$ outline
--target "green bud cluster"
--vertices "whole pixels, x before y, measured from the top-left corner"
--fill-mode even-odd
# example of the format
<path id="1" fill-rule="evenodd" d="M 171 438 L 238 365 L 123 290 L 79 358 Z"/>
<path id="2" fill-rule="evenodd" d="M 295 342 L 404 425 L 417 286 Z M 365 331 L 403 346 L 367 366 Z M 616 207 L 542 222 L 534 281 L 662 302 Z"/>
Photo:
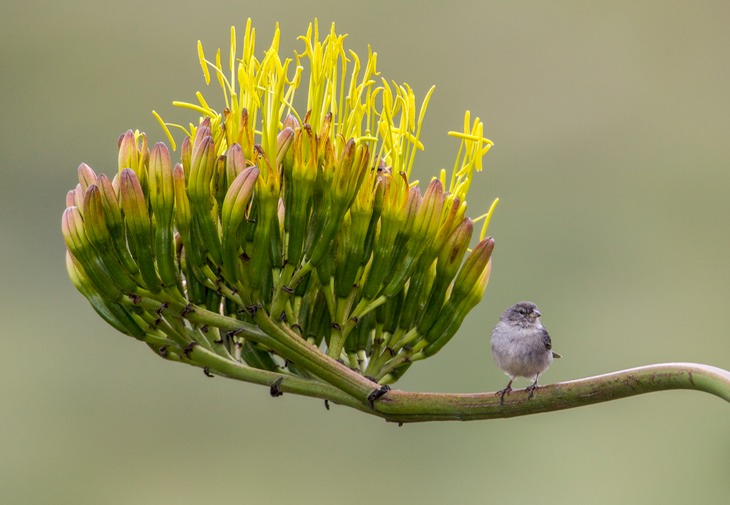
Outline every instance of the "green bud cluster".
<path id="1" fill-rule="evenodd" d="M 233 106 L 220 115 L 207 110 L 182 143 L 179 163 L 174 164 L 166 144 L 156 143 L 150 151 L 146 135 L 129 131 L 120 137 L 117 173 L 112 180 L 83 164 L 78 169 L 79 184 L 67 194 L 61 229 L 67 246 L 66 266 L 73 283 L 106 321 L 119 331 L 144 341 L 163 356 L 196 364 L 194 346 L 245 367 L 332 382 L 319 361 L 301 350 L 308 346 L 383 384 L 397 381 L 414 361 L 432 356 L 448 342 L 484 293 L 490 270 L 493 238 L 483 238 L 469 251 L 474 225 L 465 214 L 465 192 L 445 187 L 445 178 L 433 179 L 423 190 L 408 178 L 413 154 L 405 147 L 386 155 L 375 136 L 346 134 L 343 125 L 353 120 L 315 106 L 302 118 L 293 111 L 272 120 L 272 111 L 283 110 L 286 93 L 280 76 L 285 64 L 273 67 L 267 84 L 272 91 L 255 102 L 243 90 Z M 384 145 L 394 147 L 416 135 L 409 130 L 397 136 L 392 117 L 378 127 Z M 369 108 L 380 89 L 361 89 Z M 353 106 L 364 122 L 371 115 Z M 246 104 L 259 104 L 263 109 L 249 110 Z M 259 113 L 265 121 L 257 127 Z"/>

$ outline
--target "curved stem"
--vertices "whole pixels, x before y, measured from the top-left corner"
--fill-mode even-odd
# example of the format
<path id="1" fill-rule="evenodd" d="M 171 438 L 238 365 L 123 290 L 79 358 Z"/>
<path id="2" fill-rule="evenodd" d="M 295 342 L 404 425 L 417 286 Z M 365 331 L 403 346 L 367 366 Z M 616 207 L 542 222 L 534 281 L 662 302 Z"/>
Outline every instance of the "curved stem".
<path id="1" fill-rule="evenodd" d="M 730 372 L 713 366 L 693 363 L 667 363 L 644 366 L 577 380 L 538 387 L 533 398 L 529 400 L 526 391 L 515 391 L 505 398 L 505 405 L 500 405 L 497 393 L 457 394 L 390 392 L 375 403 L 376 414 L 390 421 L 402 423 L 409 422 L 494 419 L 519 416 L 579 407 L 662 390 L 685 389 L 704 391 L 713 394 L 730 402 Z"/>
<path id="2" fill-rule="evenodd" d="M 222 357 L 210 351 L 199 346 L 194 346 L 185 357 L 172 353 L 166 357 L 171 360 L 196 365 L 205 369 L 208 376 L 220 375 L 225 377 L 276 388 L 280 393 L 289 393 L 318 398 L 330 401 L 364 411 L 370 410 L 366 403 L 358 400 L 330 384 L 297 376 L 253 368 Z"/>
<path id="3" fill-rule="evenodd" d="M 185 318 L 193 323 L 210 325 L 224 331 L 233 331 L 242 330 L 251 340 L 261 343 L 274 350 L 281 356 L 306 369 L 330 385 L 352 397 L 359 399 L 362 405 L 366 405 L 369 394 L 378 389 L 379 385 L 343 365 L 312 346 L 292 331 L 278 325 L 262 311 L 257 311 L 254 315 L 256 326 L 197 306 L 190 310 L 186 307 L 170 300 L 161 300 L 153 301 L 153 295 L 144 294 L 146 297 L 133 298 L 133 304 L 153 310 L 171 310 L 178 314 L 185 311 Z M 164 309 L 159 307 L 162 302 L 166 303 L 168 308 Z M 335 400 L 331 395 L 327 396 L 318 396 Z M 211 370 L 217 370 L 219 366 L 215 365 Z M 244 381 L 257 382 L 243 378 Z"/>
<path id="4" fill-rule="evenodd" d="M 381 417 L 388 421 L 400 423 L 461 420 L 481 420 L 512 417 L 575 408 L 657 391 L 680 389 L 704 391 L 730 402 L 730 371 L 707 365 L 692 363 L 670 363 L 649 365 L 576 380 L 538 387 L 530 400 L 525 390 L 517 390 L 505 397 L 505 405 L 500 405 L 498 393 L 418 393 L 395 390 L 389 391 L 375 401 L 373 409 L 359 398 L 345 392 L 334 385 L 290 375 L 254 369 L 223 358 L 210 351 L 197 346 L 191 352 L 188 360 L 176 355 L 168 358 L 200 366 L 220 375 L 239 380 L 275 387 L 280 391 L 323 399 Z"/>

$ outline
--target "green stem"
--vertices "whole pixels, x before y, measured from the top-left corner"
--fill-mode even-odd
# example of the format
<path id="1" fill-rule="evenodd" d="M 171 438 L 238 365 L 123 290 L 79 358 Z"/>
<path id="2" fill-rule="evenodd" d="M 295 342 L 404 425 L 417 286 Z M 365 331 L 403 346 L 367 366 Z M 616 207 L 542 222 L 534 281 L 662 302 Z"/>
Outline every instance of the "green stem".
<path id="1" fill-rule="evenodd" d="M 340 386 L 295 376 L 255 369 L 226 359 L 197 345 L 189 352 L 189 359 L 173 354 L 167 358 L 208 368 L 208 372 L 247 382 L 271 386 L 279 379 L 279 391 L 323 399 L 381 417 L 390 422 L 404 423 L 434 421 L 463 421 L 497 419 L 549 412 L 584 406 L 657 391 L 680 389 L 704 391 L 730 402 L 730 371 L 707 365 L 692 363 L 672 363 L 649 365 L 582 379 L 538 387 L 532 400 L 524 390 L 516 390 L 506 397 L 504 405 L 500 405 L 498 393 L 491 392 L 464 394 L 406 392 L 395 390 L 389 391 L 375 401 L 373 410 L 359 399 L 341 390 Z"/>
<path id="2" fill-rule="evenodd" d="M 366 405 L 369 394 L 380 386 L 328 356 L 304 340 L 292 330 L 283 327 L 277 324 L 260 309 L 253 315 L 256 325 L 251 324 L 216 313 L 197 306 L 191 307 L 191 310 L 171 300 L 153 300 L 154 295 L 145 293 L 145 297 L 133 298 L 133 304 L 152 310 L 160 310 L 160 303 L 164 302 L 168 304 L 164 311 L 171 310 L 175 313 L 182 315 L 192 323 L 214 326 L 224 331 L 243 331 L 244 336 L 271 349 L 284 358 L 304 368 L 317 377 L 356 398 Z"/>
<path id="3" fill-rule="evenodd" d="M 662 390 L 685 389 L 703 391 L 717 396 L 730 402 L 730 371 L 707 365 L 692 363 L 668 363 L 644 366 L 577 380 L 538 387 L 532 400 L 524 390 L 514 391 L 505 398 L 505 405 L 500 405 L 497 393 L 454 394 L 401 392 L 395 390 L 389 392 L 375 403 L 375 414 L 389 421 L 401 423 L 412 422 L 459 420 L 476 420 L 512 417 L 574 408 Z"/>
<path id="4" fill-rule="evenodd" d="M 206 368 L 209 373 L 256 384 L 272 387 L 276 382 L 280 381 L 276 386 L 281 392 L 319 398 L 350 407 L 363 411 L 370 411 L 369 406 L 359 401 L 335 387 L 322 382 L 290 375 L 252 368 L 234 361 L 226 359 L 197 345 L 189 353 L 190 362 L 177 355 L 170 356 L 172 360 L 188 363 L 192 362 L 201 367 Z"/>
<path id="5" fill-rule="evenodd" d="M 274 323 L 262 310 L 254 314 L 254 319 L 259 328 L 279 342 L 286 342 L 288 348 L 296 354 L 292 357 L 283 355 L 297 364 L 302 364 L 309 371 L 323 380 L 365 403 L 369 394 L 378 389 L 379 385 L 373 382 L 328 356 L 304 340 L 291 330 Z"/>

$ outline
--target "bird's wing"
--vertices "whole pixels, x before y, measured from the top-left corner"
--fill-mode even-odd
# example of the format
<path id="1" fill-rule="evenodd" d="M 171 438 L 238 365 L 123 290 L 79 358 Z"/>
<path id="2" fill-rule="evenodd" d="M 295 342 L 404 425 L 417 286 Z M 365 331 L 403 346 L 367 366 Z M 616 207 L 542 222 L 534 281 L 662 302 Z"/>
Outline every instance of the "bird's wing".
<path id="1" fill-rule="evenodd" d="M 552 344 L 551 339 L 546 329 L 542 327 L 541 331 L 541 335 L 542 341 L 545 346 L 545 349 L 548 350 L 552 349 Z"/>

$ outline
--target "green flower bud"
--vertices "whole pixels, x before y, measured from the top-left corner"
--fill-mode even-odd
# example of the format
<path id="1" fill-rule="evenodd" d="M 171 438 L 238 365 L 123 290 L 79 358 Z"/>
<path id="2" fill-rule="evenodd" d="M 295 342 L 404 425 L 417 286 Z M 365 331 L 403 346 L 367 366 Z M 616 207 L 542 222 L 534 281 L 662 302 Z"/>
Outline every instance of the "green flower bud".
<path id="1" fill-rule="evenodd" d="M 474 286 L 478 286 L 482 282 L 482 278 L 488 271 L 488 266 L 494 246 L 494 239 L 491 237 L 487 237 L 476 245 L 465 261 L 454 281 L 451 297 L 458 299 L 465 297 L 473 290 Z"/>
<path id="2" fill-rule="evenodd" d="M 407 331 L 415 325 L 424 312 L 428 297 L 435 275 L 435 266 L 432 261 L 432 266 L 424 268 L 417 269 L 408 281 L 404 302 L 399 321 L 399 328 L 405 331 Z"/>
<path id="3" fill-rule="evenodd" d="M 429 185 L 424 196 L 418 211 L 414 225 L 414 235 L 422 237 L 423 249 L 432 242 L 439 228 L 441 215 L 444 204 L 443 188 L 441 182 L 437 179 L 433 179 Z"/>
<path id="4" fill-rule="evenodd" d="M 154 250 L 158 272 L 164 286 L 169 287 L 180 285 L 178 269 L 175 259 L 174 232 L 172 219 L 174 211 L 174 189 L 173 168 L 168 149 L 163 143 L 157 143 L 153 148 L 150 155 L 149 172 L 149 198 L 155 220 L 154 237 Z"/>
<path id="5" fill-rule="evenodd" d="M 181 164 L 177 164 L 173 170 L 173 179 L 175 195 L 175 225 L 180 235 L 186 263 L 186 271 L 185 276 L 189 285 L 187 288 L 190 292 L 191 275 L 194 270 L 193 265 L 197 268 L 201 267 L 205 261 L 205 249 L 197 244 L 195 238 L 198 235 L 194 231 L 192 212 L 190 202 L 186 191 L 185 170 Z"/>
<path id="6" fill-rule="evenodd" d="M 439 315 L 445 299 L 447 291 L 458 270 L 469 244 L 473 230 L 473 223 L 469 218 L 465 219 L 454 229 L 441 250 L 436 263 L 436 275 L 428 297 L 422 318 L 418 325 L 419 333 L 424 334 L 432 326 Z"/>
<path id="7" fill-rule="evenodd" d="M 169 151 L 164 143 L 157 143 L 153 148 L 150 155 L 149 172 L 149 200 L 158 225 L 169 226 L 172 220 L 174 205 L 174 187 L 172 171 L 173 169 Z"/>
<path id="8" fill-rule="evenodd" d="M 329 138 L 317 140 L 317 136 L 309 132 L 314 140 L 314 147 L 310 149 L 303 143 L 303 151 L 309 154 L 315 175 L 311 224 L 309 228 L 305 246 L 306 256 L 313 265 L 318 265 L 326 255 L 330 247 L 335 230 L 333 219 L 335 219 L 334 198 L 332 187 L 337 160 L 332 143 Z M 304 164 L 299 169 L 307 169 Z M 296 174 L 297 165 L 295 164 L 294 169 Z"/>
<path id="9" fill-rule="evenodd" d="M 373 255 L 363 290 L 363 295 L 367 300 L 372 300 L 380 293 L 383 282 L 391 269 L 394 257 L 395 243 L 398 232 L 402 229 L 406 219 L 406 206 L 408 202 L 409 192 L 407 179 L 401 174 L 394 176 L 384 171 L 380 183 L 384 186 L 383 205 L 381 214 L 380 233 L 374 246 Z"/>
<path id="10" fill-rule="evenodd" d="M 366 187 L 365 191 L 371 191 L 372 195 L 372 212 L 363 248 L 365 258 L 370 258 L 372 253 L 376 238 L 378 234 L 379 224 L 383 206 L 384 186 L 381 182 L 382 178 L 376 172 L 372 172 L 371 179 L 372 177 L 371 189 L 367 189 L 368 183 L 364 183 Z"/>
<path id="11" fill-rule="evenodd" d="M 64 212 L 62 218 L 62 232 L 67 248 L 77 261 L 96 292 L 112 301 L 116 301 L 123 295 L 121 287 L 116 284 L 105 269 L 101 260 L 92 247 L 85 231 L 82 215 L 77 207 L 67 207 Z"/>
<path id="12" fill-rule="evenodd" d="M 192 215 L 189 201 L 186 190 L 186 185 L 184 168 L 181 164 L 177 164 L 173 170 L 173 177 L 175 208 L 175 223 L 178 230 L 183 238 L 184 243 L 189 244 Z"/>
<path id="13" fill-rule="evenodd" d="M 131 255 L 127 246 L 126 237 L 123 220 L 118 198 L 112 183 L 104 174 L 100 174 L 97 178 L 97 185 L 101 192 L 103 204 L 102 206 L 107 228 L 112 241 L 115 253 L 131 276 L 136 277 L 139 272 L 139 268 Z"/>
<path id="14" fill-rule="evenodd" d="M 98 294 L 93 284 L 87 276 L 83 268 L 67 249 L 66 256 L 66 263 L 67 271 L 74 285 L 88 300 L 96 312 L 109 324 L 120 332 L 141 340 L 146 336 L 146 332 L 138 324 L 125 307 L 118 303 L 111 302 L 106 298 Z"/>
<path id="15" fill-rule="evenodd" d="M 146 188 L 147 182 L 147 166 L 149 158 L 149 150 L 146 135 L 142 134 L 136 134 L 129 130 L 119 137 L 118 145 L 119 149 L 118 156 L 118 175 L 125 169 L 130 169 L 135 172 L 142 188 Z"/>
<path id="16" fill-rule="evenodd" d="M 240 228 L 245 221 L 246 217 L 259 173 L 257 167 L 249 167 L 238 175 L 229 188 L 222 206 L 221 218 L 222 238 L 223 267 L 227 280 L 234 285 L 238 280 L 238 269 L 240 250 L 243 242 Z"/>
<path id="17" fill-rule="evenodd" d="M 312 226 L 309 225 L 317 174 L 317 146 L 316 139 L 309 125 L 296 131 L 290 150 L 292 157 L 290 171 L 288 163 L 284 163 L 284 200 L 286 211 L 284 227 L 288 239 L 287 244 L 287 262 L 298 266 L 302 257 L 308 229 L 313 232 L 321 213 L 316 212 L 312 219 Z"/>
<path id="18" fill-rule="evenodd" d="M 106 223 L 101 192 L 96 185 L 92 183 L 86 191 L 84 201 L 84 229 L 90 244 L 95 250 L 95 255 L 100 258 L 107 272 L 117 285 L 126 293 L 131 293 L 136 290 L 137 284 L 114 253 L 113 243 Z"/>
<path id="19" fill-rule="evenodd" d="M 490 236 L 478 243 L 464 263 L 455 280 L 451 295 L 441 311 L 437 320 L 425 334 L 425 340 L 430 343 L 423 351 L 426 356 L 430 356 L 442 348 L 457 331 L 467 314 L 480 300 L 487 283 L 491 266 L 490 259 L 494 246 L 494 241 Z"/>
<path id="20" fill-rule="evenodd" d="M 280 186 L 278 176 L 272 168 L 268 159 L 263 151 L 259 151 L 259 176 L 256 180 L 256 222 L 254 231 L 251 261 L 251 271 L 253 275 L 250 280 L 253 291 L 259 291 L 266 285 L 271 284 L 271 267 L 281 267 L 281 237 L 279 233 L 278 216 L 278 209 Z M 269 174 L 267 179 L 264 174 Z"/>
<path id="21" fill-rule="evenodd" d="M 357 242 L 354 233 L 351 213 L 346 213 L 342 220 L 337 237 L 333 244 L 334 259 L 335 295 L 339 298 L 345 298 L 352 292 L 355 279 L 361 264 L 363 241 Z"/>
<path id="22" fill-rule="evenodd" d="M 216 158 L 211 185 L 215 200 L 213 214 L 217 213 L 222 205 L 226 193 L 229 185 L 226 178 L 226 155 L 221 155 Z"/>
<path id="23" fill-rule="evenodd" d="M 452 195 L 448 195 L 444 197 L 441 215 L 439 220 L 438 229 L 432 242 L 427 248 L 426 254 L 431 257 L 440 253 L 443 249 L 447 240 L 456 227 L 458 227 L 461 220 L 456 218 L 460 215 L 461 201 Z"/>
<path id="24" fill-rule="evenodd" d="M 196 138 L 193 144 L 192 164 L 187 187 L 193 219 L 197 226 L 204 244 L 214 263 L 221 264 L 221 254 L 217 223 L 217 212 L 212 183 L 216 162 L 214 142 L 212 136 L 205 134 L 210 132 L 208 127 L 200 127 L 196 134 Z"/>
<path id="25" fill-rule="evenodd" d="M 391 277 L 390 281 L 383 291 L 384 295 L 389 297 L 404 287 L 407 278 L 411 276 L 421 256 L 432 241 L 438 229 L 439 221 L 443 204 L 443 193 L 441 183 L 434 178 L 421 201 L 417 188 L 411 188 L 416 191 L 418 196 L 410 199 L 416 203 L 417 211 L 410 210 L 409 215 L 410 226 L 407 225 L 407 230 L 404 234 L 405 245 L 400 264 Z"/>
<path id="26" fill-rule="evenodd" d="M 340 163 L 335 172 L 335 178 L 333 182 L 334 199 L 337 212 L 343 214 L 350 206 L 358 191 L 367 172 L 370 156 L 367 145 L 358 144 L 358 146 L 352 138 L 347 143 L 340 159 Z"/>
<path id="27" fill-rule="evenodd" d="M 336 243 L 337 249 L 340 253 L 341 260 L 336 261 L 336 293 L 338 297 L 344 298 L 350 295 L 360 270 L 364 267 L 370 251 L 366 254 L 366 248 L 368 244 L 368 235 L 373 214 L 373 203 L 375 196 L 372 185 L 375 177 L 373 172 L 372 178 L 364 183 L 360 188 L 349 211 L 343 219 L 343 225 L 340 229 Z"/>
<path id="28" fill-rule="evenodd" d="M 138 158 L 137 160 L 136 144 L 133 130 L 128 130 L 120 136 L 118 140 L 118 172 L 120 173 L 124 168 L 129 168 L 134 170 L 137 166 Z"/>
<path id="29" fill-rule="evenodd" d="M 182 166 L 184 173 L 184 181 L 187 182 L 191 170 L 192 158 L 192 145 L 190 137 L 186 136 L 183 141 L 181 147 L 181 160 Z"/>
<path id="30" fill-rule="evenodd" d="M 124 169 L 120 174 L 120 186 L 121 206 L 124 213 L 124 220 L 128 231 L 127 235 L 131 252 L 138 266 L 146 288 L 155 293 L 161 289 L 160 280 L 155 269 L 152 242 L 152 233 L 150 217 L 147 210 L 147 203 L 139 181 L 135 172 L 130 169 Z"/>

